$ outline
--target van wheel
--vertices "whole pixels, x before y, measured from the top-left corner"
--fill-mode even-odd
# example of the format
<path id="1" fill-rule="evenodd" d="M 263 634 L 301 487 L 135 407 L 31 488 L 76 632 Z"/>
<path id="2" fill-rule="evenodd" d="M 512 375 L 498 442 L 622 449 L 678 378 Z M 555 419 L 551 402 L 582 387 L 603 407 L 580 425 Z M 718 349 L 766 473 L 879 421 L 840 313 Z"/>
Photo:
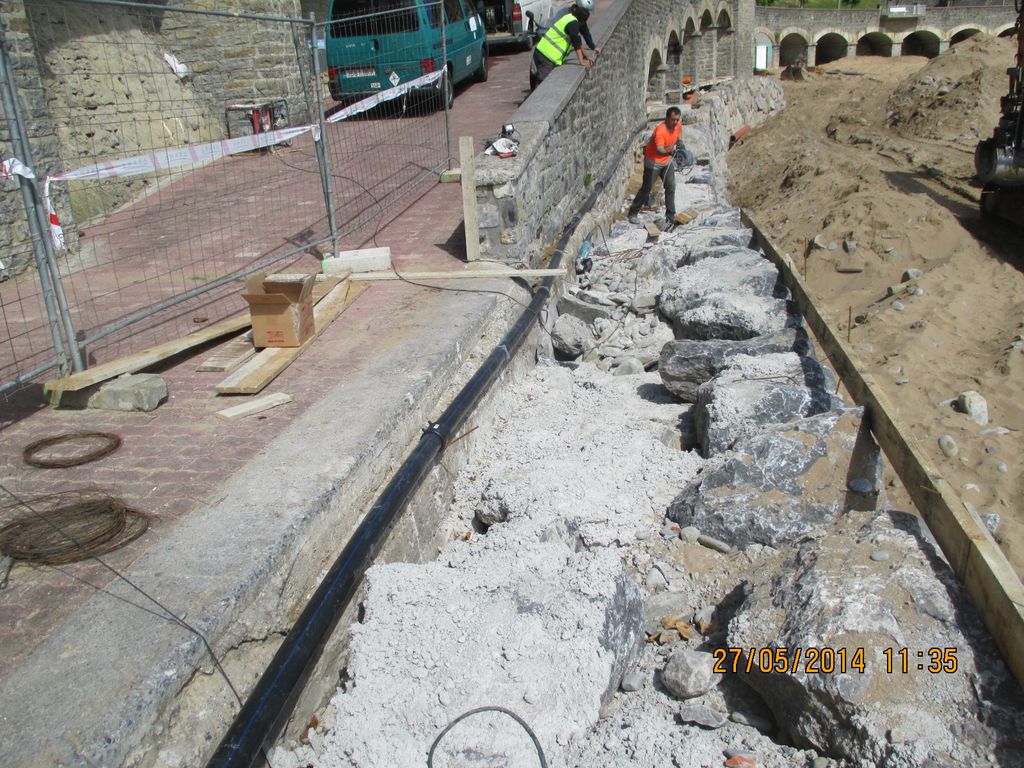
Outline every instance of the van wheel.
<path id="1" fill-rule="evenodd" d="M 488 73 L 487 50 L 485 45 L 481 50 L 481 58 L 479 66 L 473 75 L 476 82 L 482 83 L 488 81 Z"/>

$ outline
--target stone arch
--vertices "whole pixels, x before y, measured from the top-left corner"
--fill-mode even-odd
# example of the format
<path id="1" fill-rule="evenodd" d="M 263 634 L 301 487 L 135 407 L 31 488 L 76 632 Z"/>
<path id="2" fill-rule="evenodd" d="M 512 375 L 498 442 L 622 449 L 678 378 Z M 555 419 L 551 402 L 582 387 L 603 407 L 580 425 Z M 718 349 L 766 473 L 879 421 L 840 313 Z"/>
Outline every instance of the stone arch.
<path id="1" fill-rule="evenodd" d="M 846 57 L 849 49 L 849 41 L 842 33 L 835 31 L 824 31 L 816 38 L 815 45 L 814 66 L 821 65 Z"/>
<path id="2" fill-rule="evenodd" d="M 776 65 L 775 54 L 776 56 L 776 48 L 774 37 L 770 31 L 763 28 L 758 28 L 753 35 L 753 59 L 755 71 L 763 71 Z"/>
<path id="3" fill-rule="evenodd" d="M 656 46 L 650 54 L 647 77 L 646 99 L 654 101 L 663 101 L 665 97 L 665 72 L 664 61 L 660 50 Z"/>
<path id="4" fill-rule="evenodd" d="M 863 34 L 857 41 L 856 52 L 856 56 L 875 56 L 892 57 L 894 42 L 890 36 L 882 32 L 876 31 Z"/>
<path id="5" fill-rule="evenodd" d="M 980 34 L 984 31 L 976 25 L 963 24 L 954 27 L 947 31 L 947 36 L 951 45 L 954 45 L 978 34 Z"/>
<path id="6" fill-rule="evenodd" d="M 679 34 L 676 30 L 672 30 L 669 35 L 666 45 L 666 63 L 670 66 L 678 67 L 680 63 L 682 54 L 682 45 Z"/>
<path id="7" fill-rule="evenodd" d="M 791 26 L 792 27 L 785 27 L 777 34 L 776 41 L 781 44 L 782 40 L 791 35 L 796 35 L 801 39 L 804 46 L 808 44 L 812 37 L 812 33 L 807 28 Z"/>
<path id="8" fill-rule="evenodd" d="M 678 30 L 672 29 L 669 34 L 665 47 L 666 61 L 666 92 L 678 91 L 681 85 L 681 80 L 683 73 L 683 46 Z M 667 93 L 665 98 L 670 98 Z"/>
<path id="9" fill-rule="evenodd" d="M 929 29 L 918 29 L 904 37 L 901 43 L 901 56 L 925 56 L 932 59 L 940 53 L 941 36 L 937 31 Z"/>
<path id="10" fill-rule="evenodd" d="M 1015 32 L 1015 25 L 1011 24 L 1000 28 L 999 27 L 995 33 L 995 36 L 1000 37 L 1011 37 Z"/>
<path id="11" fill-rule="evenodd" d="M 725 2 L 719 2 L 715 13 L 716 25 L 722 28 L 732 29 L 733 25 L 732 16 L 732 12 L 729 3 Z"/>
<path id="12" fill-rule="evenodd" d="M 808 41 L 809 37 L 804 35 L 799 32 L 794 31 L 784 35 L 780 38 L 779 45 L 779 66 L 786 66 L 801 61 L 806 63 L 808 58 Z"/>

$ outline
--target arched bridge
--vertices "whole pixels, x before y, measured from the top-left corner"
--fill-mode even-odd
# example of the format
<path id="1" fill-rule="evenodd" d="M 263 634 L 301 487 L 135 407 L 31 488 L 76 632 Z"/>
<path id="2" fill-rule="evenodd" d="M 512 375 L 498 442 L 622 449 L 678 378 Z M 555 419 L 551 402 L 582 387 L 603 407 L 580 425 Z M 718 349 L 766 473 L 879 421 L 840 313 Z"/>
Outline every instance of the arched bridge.
<path id="1" fill-rule="evenodd" d="M 661 101 L 669 94 L 692 90 L 719 80 L 750 75 L 750 44 L 753 25 L 753 6 L 743 0 L 690 0 L 684 3 L 672 3 L 663 17 L 666 21 L 660 28 L 650 29 L 640 47 L 648 64 L 648 98 Z"/>
<path id="2" fill-rule="evenodd" d="M 811 65 L 823 64 L 849 56 L 860 55 L 889 56 L 911 55 L 935 57 L 953 44 L 979 33 L 1008 37 L 1013 33 L 1016 14 L 1012 4 L 1002 5 L 935 7 L 922 4 L 898 4 L 889 2 L 878 9 L 856 10 L 756 7 L 753 42 L 755 69 L 783 66 L 801 61 Z"/>

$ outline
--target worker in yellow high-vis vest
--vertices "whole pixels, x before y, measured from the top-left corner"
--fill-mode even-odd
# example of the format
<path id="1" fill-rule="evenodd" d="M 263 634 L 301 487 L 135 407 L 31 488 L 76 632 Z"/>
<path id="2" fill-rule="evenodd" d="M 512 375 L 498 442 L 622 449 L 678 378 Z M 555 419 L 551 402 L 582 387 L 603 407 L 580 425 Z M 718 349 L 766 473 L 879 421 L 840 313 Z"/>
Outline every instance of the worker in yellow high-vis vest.
<path id="1" fill-rule="evenodd" d="M 571 52 L 575 51 L 580 64 L 588 70 L 593 66 L 594 60 L 586 55 L 583 49 L 583 41 L 598 56 L 602 50 L 596 46 L 591 35 L 587 22 L 594 7 L 594 0 L 576 0 L 576 2 L 557 16 L 537 42 L 535 48 L 530 71 L 530 86 L 532 91 L 554 68 L 563 64 Z"/>

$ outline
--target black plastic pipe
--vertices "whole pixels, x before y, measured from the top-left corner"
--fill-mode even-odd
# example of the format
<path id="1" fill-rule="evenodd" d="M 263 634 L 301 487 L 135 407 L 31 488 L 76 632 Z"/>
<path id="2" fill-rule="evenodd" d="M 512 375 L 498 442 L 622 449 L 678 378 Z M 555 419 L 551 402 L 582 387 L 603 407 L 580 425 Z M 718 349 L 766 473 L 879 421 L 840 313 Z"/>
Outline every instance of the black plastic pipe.
<path id="1" fill-rule="evenodd" d="M 533 325 L 551 294 L 554 276 L 543 279 L 526 310 L 440 417 L 425 430 L 419 442 L 373 505 L 291 629 L 207 764 L 207 768 L 251 768 L 282 730 L 328 639 L 357 590 L 368 567 L 372 564 L 410 498 L 477 403 L 489 389 L 526 340 Z M 592 207 L 625 150 L 635 138 L 635 133 L 624 144 L 608 172 L 567 227 L 556 246 L 550 267 L 560 267 L 564 249 L 583 216 Z"/>

